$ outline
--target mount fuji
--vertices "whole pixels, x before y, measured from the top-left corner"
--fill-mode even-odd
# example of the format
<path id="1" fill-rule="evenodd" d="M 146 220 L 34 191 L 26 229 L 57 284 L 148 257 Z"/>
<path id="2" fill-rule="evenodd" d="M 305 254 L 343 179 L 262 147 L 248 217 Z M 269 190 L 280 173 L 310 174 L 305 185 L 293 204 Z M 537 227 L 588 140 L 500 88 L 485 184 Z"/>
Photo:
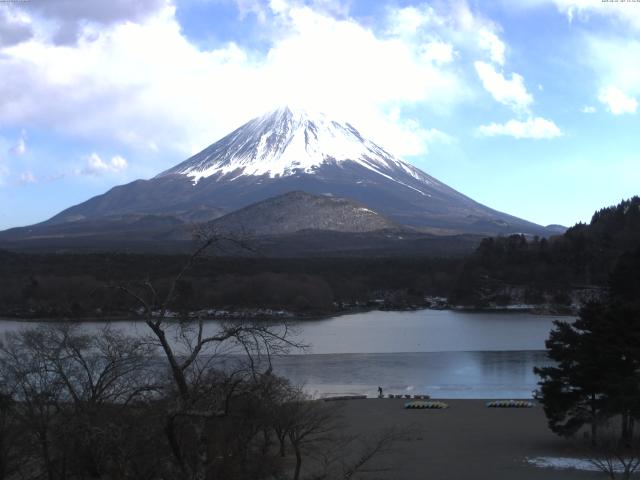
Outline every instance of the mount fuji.
<path id="1" fill-rule="evenodd" d="M 365 138 L 351 124 L 334 120 L 322 115 L 284 107 L 252 120 L 190 158 L 148 180 L 138 180 L 112 189 L 85 202 L 67 209 L 41 224 L 0 232 L 0 240 L 36 239 L 85 236 L 96 230 L 136 230 L 143 238 L 146 232 L 161 232 L 191 222 L 208 222 L 253 204 L 292 192 L 305 192 L 312 195 L 347 199 L 354 202 L 354 208 L 366 208 L 386 219 L 381 225 L 391 224 L 430 234 L 470 234 L 489 235 L 515 233 L 546 235 L 550 233 L 544 227 L 489 208 L 460 193 Z M 289 210 L 290 214 L 309 216 L 302 208 Z M 269 202 L 270 208 L 281 208 L 285 201 Z M 365 228 L 361 218 L 355 231 L 374 230 Z M 341 221 L 340 231 L 349 231 L 348 222 Z M 304 230 L 304 221 L 291 222 Z M 244 213 L 242 220 L 251 224 L 251 218 Z M 332 225 L 331 221 L 322 221 L 313 225 Z M 331 209 L 324 206 L 324 214 L 331 215 Z M 307 206 L 320 204 L 306 200 Z M 346 217 L 343 204 L 340 215 Z"/>

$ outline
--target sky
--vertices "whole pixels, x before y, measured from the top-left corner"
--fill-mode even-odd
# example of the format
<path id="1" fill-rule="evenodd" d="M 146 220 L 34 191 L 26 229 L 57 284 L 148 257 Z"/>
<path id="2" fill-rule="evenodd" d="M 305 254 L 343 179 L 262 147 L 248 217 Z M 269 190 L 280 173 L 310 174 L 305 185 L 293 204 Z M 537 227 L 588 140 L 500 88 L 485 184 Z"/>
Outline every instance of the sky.
<path id="1" fill-rule="evenodd" d="M 543 225 L 588 222 L 594 211 L 640 193 L 640 2 L 589 0 L 464 0 L 423 2 L 371 0 L 138 0 L 3 0 L 0 4 L 0 229 L 36 223 L 117 185 L 155 175 L 194 154 L 252 118 L 286 104 L 306 108 L 345 120 L 383 147 L 482 204 Z"/>

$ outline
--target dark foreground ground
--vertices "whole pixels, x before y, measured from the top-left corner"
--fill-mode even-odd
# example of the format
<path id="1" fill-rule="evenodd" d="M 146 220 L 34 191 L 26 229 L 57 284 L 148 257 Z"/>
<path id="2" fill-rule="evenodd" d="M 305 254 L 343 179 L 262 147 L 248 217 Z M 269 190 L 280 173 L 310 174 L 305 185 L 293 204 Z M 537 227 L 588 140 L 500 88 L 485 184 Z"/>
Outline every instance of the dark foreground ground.
<path id="1" fill-rule="evenodd" d="M 484 480 L 592 479 L 607 478 L 602 473 L 532 467 L 524 459 L 528 457 L 571 457 L 575 450 L 575 443 L 559 438 L 548 430 L 543 410 L 538 406 L 528 409 L 490 409 L 485 407 L 485 402 L 480 400 L 446 400 L 450 408 L 446 410 L 407 410 L 403 408 L 404 400 L 390 399 L 342 400 L 344 420 L 350 433 L 373 437 L 376 431 L 394 426 L 412 428 L 412 432 L 399 441 L 392 452 L 377 459 L 375 467 L 389 467 L 389 471 L 366 474 L 365 479 L 453 480 L 462 479 Z"/>

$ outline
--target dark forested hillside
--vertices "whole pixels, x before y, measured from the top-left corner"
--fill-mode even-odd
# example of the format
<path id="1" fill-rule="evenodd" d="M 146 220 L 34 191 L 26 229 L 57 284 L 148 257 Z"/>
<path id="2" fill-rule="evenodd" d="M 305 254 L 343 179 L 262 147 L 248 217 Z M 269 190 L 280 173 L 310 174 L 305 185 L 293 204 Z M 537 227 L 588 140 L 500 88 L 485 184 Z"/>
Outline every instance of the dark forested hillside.
<path id="1" fill-rule="evenodd" d="M 474 253 L 465 258 L 429 258 L 409 255 L 397 257 L 330 258 L 202 257 L 179 282 L 173 310 L 192 311 L 211 308 L 232 311 L 247 309 L 281 309 L 313 315 L 341 312 L 354 307 L 367 305 L 385 308 L 408 308 L 428 305 L 428 296 L 449 297 L 450 303 L 468 307 L 497 307 L 516 303 L 549 306 L 555 310 L 575 311 L 581 301 L 598 294 L 611 282 L 617 284 L 616 290 L 632 298 L 638 290 L 640 262 L 640 198 L 635 197 L 616 206 L 597 211 L 589 224 L 577 224 L 562 235 L 547 239 L 520 235 L 484 239 Z M 30 254 L 0 251 L 0 315 L 58 318 L 62 317 L 131 316 L 135 303 L 112 287 L 120 285 L 141 286 L 148 278 L 160 292 L 166 291 L 187 257 L 183 255 L 153 255 L 110 253 L 76 254 Z"/>
<path id="2" fill-rule="evenodd" d="M 445 296 L 451 288 L 460 259 L 399 258 L 349 259 L 312 258 L 294 259 L 203 257 L 193 266 L 179 283 L 173 310 L 188 311 L 213 308 L 234 310 L 251 309 L 284 309 L 300 313 L 325 314 L 368 304 L 391 308 L 402 308 L 425 305 L 424 295 Z M 0 251 L 0 316 L 59 317 L 81 318 L 104 316 L 129 316 L 136 304 L 112 286 L 125 285 L 140 289 L 146 279 L 152 282 L 159 293 L 166 292 L 176 274 L 185 263 L 185 255 L 96 254 L 22 254 Z"/>
<path id="3" fill-rule="evenodd" d="M 498 300 L 507 302 L 513 299 L 503 297 L 513 295 L 514 287 L 521 287 L 521 302 L 536 303 L 546 295 L 556 295 L 560 301 L 569 302 L 568 291 L 606 286 L 615 266 L 640 248 L 640 197 L 636 196 L 617 205 L 599 210 L 593 216 L 589 224 L 580 223 L 568 229 L 564 235 L 547 239 L 535 237 L 531 240 L 521 235 L 484 239 L 476 251 L 465 262 L 453 293 L 453 300 L 462 303 L 479 303 Z"/>

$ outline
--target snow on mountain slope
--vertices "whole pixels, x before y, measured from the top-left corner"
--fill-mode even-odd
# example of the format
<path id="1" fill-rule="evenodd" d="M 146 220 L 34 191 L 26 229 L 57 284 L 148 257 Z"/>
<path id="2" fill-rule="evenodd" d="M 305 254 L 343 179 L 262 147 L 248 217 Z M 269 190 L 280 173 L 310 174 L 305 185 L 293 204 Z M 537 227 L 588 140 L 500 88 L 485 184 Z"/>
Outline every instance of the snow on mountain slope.
<path id="1" fill-rule="evenodd" d="M 305 111 L 284 107 L 249 122 L 193 157 L 162 173 L 158 177 L 175 174 L 187 175 L 196 183 L 202 179 L 216 175 L 227 180 L 234 180 L 242 176 L 259 176 L 266 175 L 270 178 L 283 177 L 301 173 L 312 174 L 322 165 L 331 162 L 338 163 L 350 161 L 388 179 L 417 191 L 426 196 L 430 195 L 393 177 L 400 171 L 428 185 L 433 183 L 433 179 L 411 165 L 395 157 L 376 144 L 366 139 L 350 124 L 331 120 L 322 114 L 311 114 Z"/>
<path id="2" fill-rule="evenodd" d="M 491 234 L 527 233 L 545 236 L 544 227 L 492 209 L 479 203 L 396 157 L 375 143 L 366 139 L 349 123 L 333 120 L 321 114 L 314 114 L 285 107 L 252 120 L 188 159 L 148 180 L 137 180 L 128 184 L 116 186 L 107 192 L 67 209 L 42 224 L 49 225 L 125 215 L 149 215 L 174 216 L 181 221 L 207 221 L 256 203 L 294 191 L 317 195 L 344 198 L 375 211 L 399 225 L 409 226 L 440 234 L 468 233 Z M 333 213 L 340 218 L 340 212 L 334 208 Z"/>

